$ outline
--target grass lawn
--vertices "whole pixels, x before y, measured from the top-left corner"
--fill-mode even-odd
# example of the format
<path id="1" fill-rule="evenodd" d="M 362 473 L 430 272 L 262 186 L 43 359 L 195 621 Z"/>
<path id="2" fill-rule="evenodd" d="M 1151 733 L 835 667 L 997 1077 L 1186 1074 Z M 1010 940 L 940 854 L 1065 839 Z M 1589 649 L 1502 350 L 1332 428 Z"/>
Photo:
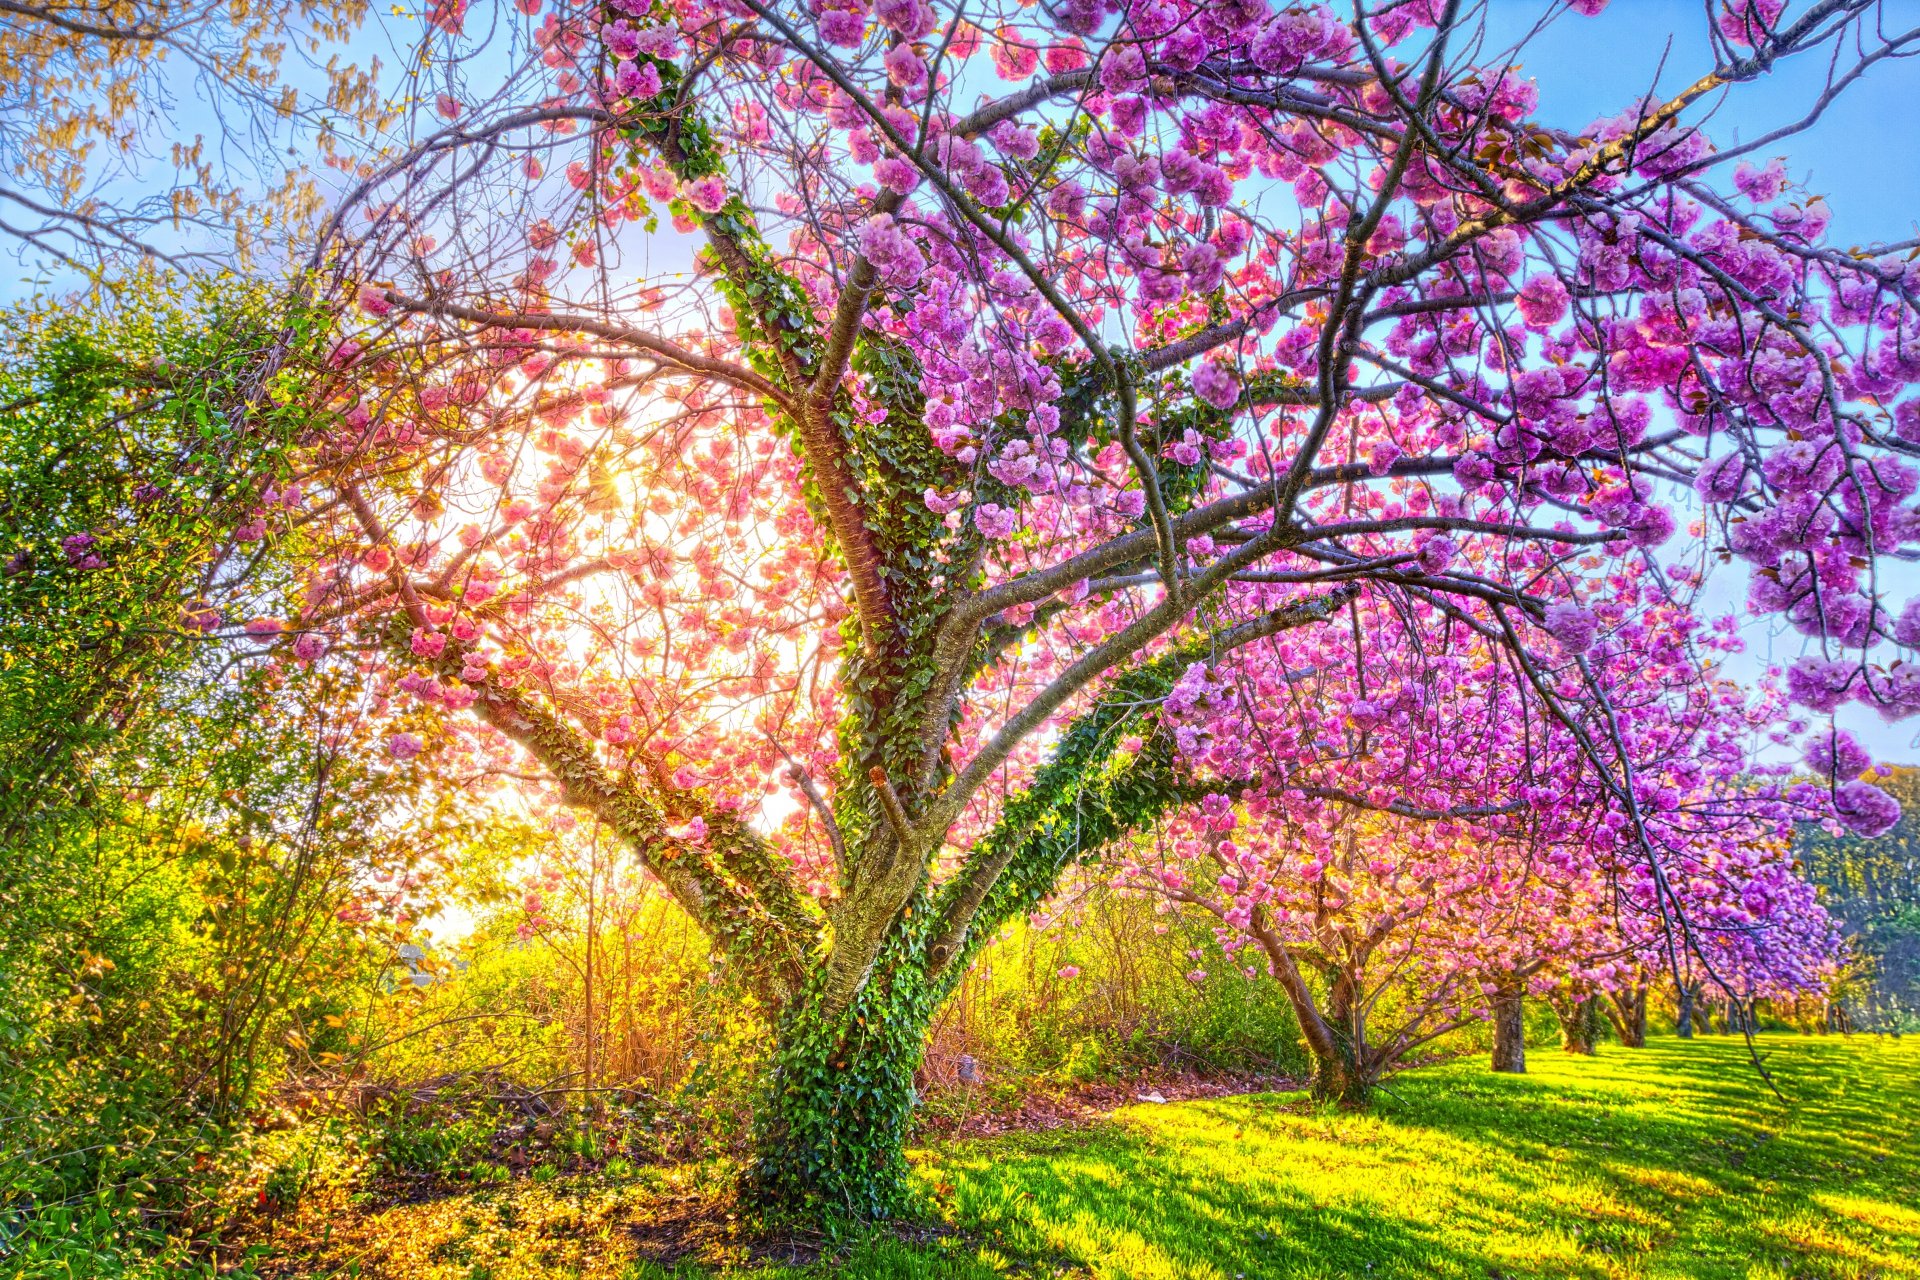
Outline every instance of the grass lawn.
<path id="1" fill-rule="evenodd" d="M 837 1274 L 889 1280 L 978 1280 L 1007 1275 L 1118 1280 L 1352 1277 L 1868 1277 L 1920 1277 L 1920 1041 L 1769 1036 L 1760 1043 L 1789 1101 L 1780 1104 L 1755 1077 L 1737 1040 L 1664 1041 L 1639 1052 L 1606 1045 L 1596 1060 L 1537 1050 L 1526 1077 L 1494 1077 L 1477 1058 L 1404 1074 L 1371 1115 L 1327 1113 L 1294 1094 L 1128 1107 L 1094 1128 L 954 1143 L 914 1155 L 945 1234 L 871 1240 L 838 1259 Z M 668 1267 L 644 1260 L 664 1221 L 698 1203 L 721 1174 L 709 1168 L 645 1172 L 623 1182 L 509 1186 L 338 1219 L 323 1255 L 278 1260 L 280 1276 L 360 1275 L 388 1280 L 658 1280 L 711 1274 L 690 1260 Z M 728 1274 L 770 1279 L 828 1272 L 824 1262 L 807 1269 L 754 1265 Z"/>

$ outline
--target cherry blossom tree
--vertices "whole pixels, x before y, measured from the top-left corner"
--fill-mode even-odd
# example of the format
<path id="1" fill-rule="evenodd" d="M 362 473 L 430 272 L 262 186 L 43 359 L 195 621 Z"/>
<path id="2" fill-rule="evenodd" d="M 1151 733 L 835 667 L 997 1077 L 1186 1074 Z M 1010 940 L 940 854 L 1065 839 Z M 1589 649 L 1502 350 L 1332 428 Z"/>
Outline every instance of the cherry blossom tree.
<path id="1" fill-rule="evenodd" d="M 716 955 L 760 1001 L 777 1046 L 749 1182 L 761 1204 L 884 1214 L 899 1204 L 914 1070 L 930 1014 L 998 924 L 1037 905 L 1066 868 L 1185 812 L 1220 788 L 1180 741 L 1182 698 L 1241 649 L 1400 615 L 1406 689 L 1461 676 L 1450 628 L 1557 739 L 1673 914 L 1638 723 L 1666 703 L 1627 704 L 1585 655 L 1641 613 L 1682 620 L 1721 550 L 1755 566 L 1752 606 L 1801 628 L 1812 651 L 1789 675 L 1795 697 L 1821 715 L 1849 701 L 1920 711 L 1920 606 L 1888 598 L 1886 564 L 1913 551 L 1920 279 L 1898 246 L 1856 251 L 1826 242 L 1826 213 L 1772 159 L 1793 130 L 1719 149 L 1699 127 L 1718 98 L 1796 58 L 1833 68 L 1809 121 L 1852 80 L 1920 39 L 1866 0 L 1716 5 L 1714 64 L 1674 97 L 1633 102 L 1576 135 L 1537 122 L 1534 86 L 1446 0 L 1328 6 L 1092 0 L 1029 8 L 991 0 L 521 4 L 491 24 L 456 2 L 433 5 L 413 134 L 361 169 L 313 266 L 359 309 L 333 357 L 335 425 L 315 441 L 295 495 L 263 516 L 309 540 L 311 572 L 284 641 L 301 661 L 361 661 L 391 701 L 396 759 L 524 776 L 615 832 L 712 937 Z M 1472 865 L 1426 811 L 1418 778 L 1381 779 L 1409 791 L 1339 823 L 1282 793 L 1276 812 L 1364 860 L 1388 837 L 1446 868 Z M 1478 882 L 1501 881 L 1558 779 L 1500 771 L 1487 797 L 1512 828 Z M 1834 782 L 1840 816 L 1867 827 L 1886 816 L 1871 785 Z M 1440 870 L 1366 869 L 1383 909 Z M 1471 721 L 1442 728 L 1455 752 L 1478 747 Z M 1389 710 L 1376 740 L 1406 757 Z M 1693 630 L 1647 636 L 1686 651 Z"/>
<path id="2" fill-rule="evenodd" d="M 1830 923 L 1781 853 L 1793 819 L 1831 816 L 1830 800 L 1815 789 L 1754 776 L 1753 747 L 1782 711 L 1775 699 L 1749 697 L 1699 662 L 1734 643 L 1709 634 L 1687 644 L 1696 619 L 1647 591 L 1646 575 L 1630 567 L 1571 587 L 1574 598 L 1548 606 L 1554 617 L 1587 616 L 1577 633 L 1530 650 L 1528 669 L 1515 666 L 1491 624 L 1390 595 L 1355 599 L 1347 627 L 1288 633 L 1241 648 L 1214 665 L 1194 664 L 1161 705 L 1187 776 L 1216 779 L 1216 790 L 1153 837 L 1137 841 L 1124 879 L 1217 916 L 1226 946 L 1254 948 L 1292 1003 L 1316 1063 L 1316 1091 L 1354 1103 L 1406 1052 L 1468 1022 L 1504 1015 L 1498 1066 L 1521 1070 L 1513 1020 L 1527 991 L 1548 996 L 1571 1027 L 1598 1016 L 1596 996 L 1632 1001 L 1643 972 L 1682 951 L 1725 992 L 1810 990 L 1837 946 Z M 1633 787 L 1617 794 L 1579 739 L 1611 724 Z M 1591 1051 L 1584 1031 L 1569 1043 Z"/>

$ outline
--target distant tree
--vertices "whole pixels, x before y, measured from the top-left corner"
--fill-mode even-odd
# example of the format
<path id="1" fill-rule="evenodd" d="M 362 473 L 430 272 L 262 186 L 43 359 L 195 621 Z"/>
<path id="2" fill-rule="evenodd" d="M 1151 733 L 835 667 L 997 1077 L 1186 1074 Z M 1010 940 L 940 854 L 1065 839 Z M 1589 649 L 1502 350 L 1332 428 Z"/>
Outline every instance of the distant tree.
<path id="1" fill-rule="evenodd" d="M 1902 818 L 1883 834 L 1868 838 L 1808 823 L 1799 826 L 1794 849 L 1807 878 L 1820 888 L 1823 902 L 1850 937 L 1860 962 L 1844 1002 L 1855 1026 L 1920 1029 L 1920 768 L 1894 765 L 1874 781 L 1902 803 Z"/>
<path id="2" fill-rule="evenodd" d="M 375 125 L 385 105 L 375 66 L 363 69 L 339 59 L 338 50 L 367 16 L 368 0 L 295 0 L 291 3 L 236 3 L 226 0 L 5 0 L 0 9 L 0 236 L 13 237 L 28 260 L 87 269 L 154 256 L 181 264 L 220 263 L 282 241 L 322 207 L 307 161 L 335 156 L 338 131 Z"/>
<path id="3" fill-rule="evenodd" d="M 0 344 L 0 838 L 15 838 L 22 823 L 83 797 L 89 754 L 126 728 L 164 675 L 189 668 L 198 648 L 247 634 L 248 603 L 270 595 L 260 499 L 278 490 L 292 445 L 312 420 L 294 371 L 312 365 L 328 325 L 313 310 L 290 309 L 278 293 L 237 283 L 184 284 L 145 272 L 127 278 L 140 303 L 128 308 L 80 310 L 34 303 L 9 310 Z M 256 651 L 274 638 L 254 636 Z"/>

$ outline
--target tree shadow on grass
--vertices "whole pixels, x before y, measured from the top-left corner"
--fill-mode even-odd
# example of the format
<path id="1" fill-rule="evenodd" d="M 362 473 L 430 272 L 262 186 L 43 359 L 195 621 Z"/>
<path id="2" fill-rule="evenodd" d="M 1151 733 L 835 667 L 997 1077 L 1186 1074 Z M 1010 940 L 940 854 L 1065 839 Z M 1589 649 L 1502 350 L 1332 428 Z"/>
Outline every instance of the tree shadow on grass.
<path id="1" fill-rule="evenodd" d="M 998 1152 L 988 1161 L 947 1163 L 953 1216 L 1011 1256 L 1060 1262 L 1092 1276 L 1150 1280 L 1362 1274 L 1369 1261 L 1372 1275 L 1486 1275 L 1477 1258 L 1454 1250 L 1414 1222 L 1384 1215 L 1371 1205 L 1349 1203 L 1250 1167 L 1232 1170 L 1213 1160 L 1196 1161 L 1184 1141 L 1177 1160 L 1166 1159 L 1177 1133 L 1154 1136 L 1116 1125 L 1071 1154 L 1050 1155 Z"/>
<path id="2" fill-rule="evenodd" d="M 1891 1146 L 1915 1125 L 1914 1051 L 1884 1062 L 1854 1046 L 1790 1040 L 1767 1044 L 1791 1101 L 1782 1105 L 1756 1077 L 1738 1040 L 1659 1046 L 1570 1062 L 1543 1054 L 1532 1076 L 1502 1078 L 1468 1062 L 1408 1074 L 1371 1114 L 1330 1113 L 1293 1094 L 1127 1109 L 1111 1124 L 1067 1137 L 1011 1138 L 948 1147 L 927 1175 L 951 1221 L 1009 1255 L 1060 1263 L 1101 1280 L 1227 1277 L 1920 1275 L 1900 1256 L 1920 1257 L 1920 1216 L 1910 1204 L 1920 1170 Z"/>

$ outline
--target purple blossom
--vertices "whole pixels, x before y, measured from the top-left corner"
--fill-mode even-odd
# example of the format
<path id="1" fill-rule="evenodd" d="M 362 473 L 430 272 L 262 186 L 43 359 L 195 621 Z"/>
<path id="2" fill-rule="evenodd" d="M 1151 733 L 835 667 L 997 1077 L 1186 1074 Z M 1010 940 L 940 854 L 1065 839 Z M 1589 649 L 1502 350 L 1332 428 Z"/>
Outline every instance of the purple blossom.
<path id="1" fill-rule="evenodd" d="M 1427 540 L 1418 550 L 1418 563 L 1424 572 L 1435 575 L 1444 573 L 1450 565 L 1455 553 L 1455 544 L 1449 538 L 1436 536 Z"/>
<path id="2" fill-rule="evenodd" d="M 877 215 L 867 220 L 860 231 L 860 251 L 873 265 L 886 285 L 896 290 L 910 289 L 919 282 L 927 266 L 926 258 L 915 243 L 890 215 Z"/>
<path id="3" fill-rule="evenodd" d="M 847 9 L 828 9 L 819 16 L 819 31 L 822 39 L 828 44 L 849 48 L 858 46 L 865 39 L 866 25 L 866 16 L 864 12 Z"/>
<path id="4" fill-rule="evenodd" d="M 1811 741 L 1805 759 L 1811 769 L 1831 779 L 1855 779 L 1871 764 L 1871 757 L 1848 732 L 1837 730 L 1830 730 Z"/>
<path id="5" fill-rule="evenodd" d="M 1898 644 L 1911 648 L 1920 649 L 1920 597 L 1915 597 L 1906 604 L 1894 626 L 1893 637 Z"/>
<path id="6" fill-rule="evenodd" d="M 1237 403 L 1240 393 L 1239 380 L 1231 368 L 1222 361 L 1210 360 L 1200 365 L 1191 378 L 1194 394 L 1205 402 L 1223 411 L 1230 409 Z"/>
<path id="7" fill-rule="evenodd" d="M 892 83 L 905 88 L 917 88 L 927 81 L 927 66 L 909 43 L 899 43 L 889 50 L 884 59 L 884 64 Z"/>
<path id="8" fill-rule="evenodd" d="M 1010 536 L 1018 526 L 1019 519 L 1017 510 L 1002 507 L 995 503 L 988 502 L 980 505 L 974 514 L 974 523 L 982 535 L 991 540 L 999 540 Z"/>
<path id="9" fill-rule="evenodd" d="M 1590 611 L 1574 603 L 1560 602 L 1546 606 L 1544 613 L 1544 627 L 1568 652 L 1575 654 L 1584 654 L 1592 648 L 1598 633 L 1598 618 Z"/>
<path id="10" fill-rule="evenodd" d="M 638 33 L 623 19 L 602 25 L 600 32 L 603 44 L 614 58 L 621 61 L 631 61 L 640 54 L 640 44 Z"/>
<path id="11" fill-rule="evenodd" d="M 104 563 L 98 554 L 92 552 L 98 540 L 93 535 L 84 533 L 67 536 L 62 542 L 62 548 L 70 566 L 77 568 L 87 569 L 100 567 Z"/>
<path id="12" fill-rule="evenodd" d="M 1737 452 L 1709 460 L 1702 465 L 1694 484 L 1695 492 L 1704 501 L 1721 505 L 1730 502 L 1739 496 L 1743 488 L 1746 471 L 1744 458 Z"/>
<path id="13" fill-rule="evenodd" d="M 1788 692 L 1792 700 L 1822 714 L 1835 710 L 1847 700 L 1851 693 L 1856 670 L 1852 663 L 1809 656 L 1802 659 L 1787 671 Z"/>
<path id="14" fill-rule="evenodd" d="M 1866 838 L 1873 838 L 1883 835 L 1897 824 L 1901 815 L 1901 808 L 1897 800 L 1881 789 L 1866 782 L 1852 781 L 1841 786 L 1834 792 L 1834 808 L 1842 823 L 1854 834 Z"/>
<path id="15" fill-rule="evenodd" d="M 878 160 L 874 166 L 876 180 L 884 187 L 901 194 L 909 193 L 919 184 L 921 177 L 919 171 L 909 160 L 896 156 L 887 156 Z"/>
<path id="16" fill-rule="evenodd" d="M 1528 327 L 1539 330 L 1548 329 L 1565 317 L 1569 308 L 1569 294 L 1565 285 L 1558 277 L 1551 274 L 1539 274 L 1528 279 L 1518 292 L 1516 302 L 1524 322 Z"/>
<path id="17" fill-rule="evenodd" d="M 623 62 L 617 67 L 613 79 L 614 90 L 621 97 L 640 99 L 650 99 L 661 93 L 662 85 L 658 69 L 650 62 Z"/>

